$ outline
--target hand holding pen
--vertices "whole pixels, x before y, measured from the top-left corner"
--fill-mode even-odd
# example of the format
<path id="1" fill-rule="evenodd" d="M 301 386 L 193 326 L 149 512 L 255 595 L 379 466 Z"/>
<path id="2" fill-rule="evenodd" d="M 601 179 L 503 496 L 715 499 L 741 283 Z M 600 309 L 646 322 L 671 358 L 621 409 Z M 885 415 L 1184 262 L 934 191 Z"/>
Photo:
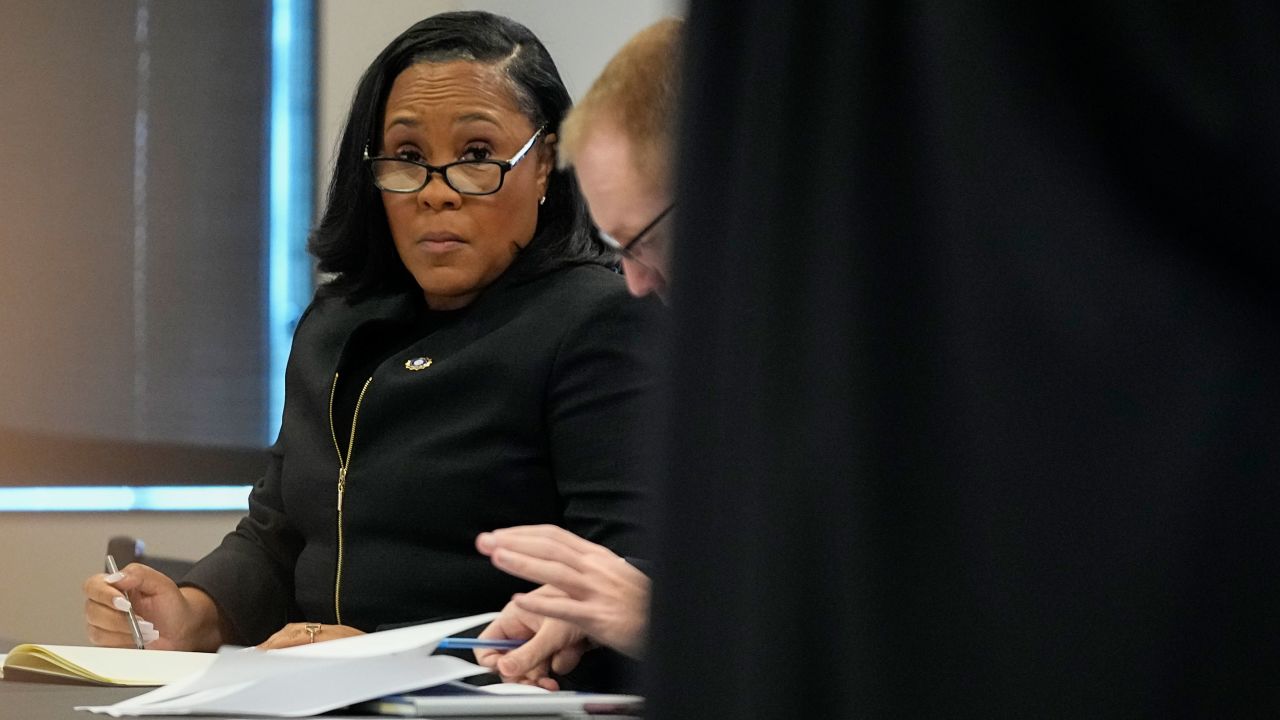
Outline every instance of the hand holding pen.
<path id="1" fill-rule="evenodd" d="M 112 602 L 116 607 L 126 612 L 131 635 L 136 649 L 145 649 L 144 639 L 139 623 L 133 611 L 131 602 L 127 593 L 123 593 L 123 602 L 119 602 L 119 598 Z M 106 566 L 111 578 L 121 574 L 114 558 L 111 554 L 106 554 Z"/>
<path id="2" fill-rule="evenodd" d="M 501 648 L 477 646 L 475 650 L 476 662 L 498 673 L 504 681 L 538 686 L 548 690 L 559 690 L 559 683 L 551 674 L 564 674 L 573 669 L 582 657 L 592 646 L 583 631 L 570 623 L 521 610 L 512 603 L 508 603 L 498 618 L 483 630 L 477 640 L 501 643 Z M 564 594 L 554 587 L 544 586 L 531 591 L 529 595 Z M 507 648 L 506 644 L 520 644 L 516 649 Z"/>
<path id="3" fill-rule="evenodd" d="M 140 616 L 134 602 L 142 602 L 144 608 L 150 608 L 149 613 L 157 610 L 155 592 L 165 581 L 172 586 L 173 593 L 177 593 L 176 585 L 152 569 L 139 565 L 131 565 L 125 574 L 117 567 L 114 557 L 107 556 L 106 565 L 108 573 L 91 575 L 84 584 L 87 628 L 90 641 L 96 645 L 141 648 L 151 645 L 160 639 L 159 633 L 151 622 Z M 159 583 L 153 575 L 162 579 Z"/>

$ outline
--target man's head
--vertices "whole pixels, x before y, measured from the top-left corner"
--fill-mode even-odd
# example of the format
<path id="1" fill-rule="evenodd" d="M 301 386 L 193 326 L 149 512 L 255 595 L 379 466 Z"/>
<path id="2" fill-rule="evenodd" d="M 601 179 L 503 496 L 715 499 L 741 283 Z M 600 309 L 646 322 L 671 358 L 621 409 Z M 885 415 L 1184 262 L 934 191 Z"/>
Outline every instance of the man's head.
<path id="1" fill-rule="evenodd" d="M 559 151 L 560 166 L 574 168 L 591 213 L 605 240 L 622 248 L 624 272 L 631 292 L 637 296 L 655 292 L 665 300 L 670 268 L 670 242 L 672 230 L 674 137 L 676 131 L 680 82 L 680 39 L 683 22 L 667 18 L 639 32 L 618 52 L 562 124 Z"/>

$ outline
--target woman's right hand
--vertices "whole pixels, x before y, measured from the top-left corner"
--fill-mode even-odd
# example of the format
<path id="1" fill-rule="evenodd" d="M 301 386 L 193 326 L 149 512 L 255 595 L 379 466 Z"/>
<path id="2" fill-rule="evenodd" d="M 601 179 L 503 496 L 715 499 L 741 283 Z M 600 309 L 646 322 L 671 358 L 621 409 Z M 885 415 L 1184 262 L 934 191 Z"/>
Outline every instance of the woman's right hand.
<path id="1" fill-rule="evenodd" d="M 145 565 L 134 563 L 113 574 L 94 574 L 83 583 L 88 639 L 95 645 L 130 648 L 135 647 L 126 611 L 131 601 L 124 596 L 126 591 L 132 600 L 132 607 L 147 648 L 169 650 L 206 650 L 211 648 L 202 647 L 200 627 L 206 623 L 202 617 L 214 605 L 207 595 L 193 588 L 180 589 L 172 579 Z M 203 597 L 192 597 L 192 591 Z"/>

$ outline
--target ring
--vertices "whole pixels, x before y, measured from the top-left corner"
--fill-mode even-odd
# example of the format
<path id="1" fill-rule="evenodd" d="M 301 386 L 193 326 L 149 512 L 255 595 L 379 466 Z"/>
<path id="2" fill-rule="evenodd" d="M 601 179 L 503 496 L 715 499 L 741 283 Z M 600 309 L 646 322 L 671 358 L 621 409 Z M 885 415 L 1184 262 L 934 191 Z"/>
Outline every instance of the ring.
<path id="1" fill-rule="evenodd" d="M 315 643 L 316 635 L 321 629 L 322 625 L 318 623 L 304 623 L 304 630 L 309 634 L 309 643 Z"/>

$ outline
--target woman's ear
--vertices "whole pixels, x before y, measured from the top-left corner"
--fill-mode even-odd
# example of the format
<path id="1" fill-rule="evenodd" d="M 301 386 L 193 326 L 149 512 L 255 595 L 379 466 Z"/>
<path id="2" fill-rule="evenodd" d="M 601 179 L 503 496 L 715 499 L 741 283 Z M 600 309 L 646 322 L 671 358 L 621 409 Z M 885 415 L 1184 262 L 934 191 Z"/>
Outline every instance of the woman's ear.
<path id="1" fill-rule="evenodd" d="M 550 172 L 555 169 L 558 137 L 555 133 L 548 133 L 539 145 L 537 158 L 538 164 L 539 191 L 545 197 L 549 183 Z"/>

